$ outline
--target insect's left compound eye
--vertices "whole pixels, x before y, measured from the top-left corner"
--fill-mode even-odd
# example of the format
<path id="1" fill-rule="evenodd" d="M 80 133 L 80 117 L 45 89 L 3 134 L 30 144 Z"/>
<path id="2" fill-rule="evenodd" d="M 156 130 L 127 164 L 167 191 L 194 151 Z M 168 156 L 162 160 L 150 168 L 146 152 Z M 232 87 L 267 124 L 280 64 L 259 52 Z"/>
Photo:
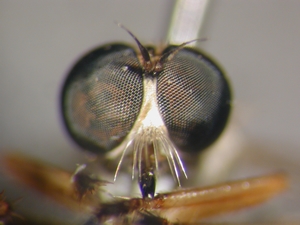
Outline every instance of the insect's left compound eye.
<path id="1" fill-rule="evenodd" d="M 111 150 L 121 143 L 124 138 L 130 131 L 139 113 L 142 102 L 143 94 L 143 85 L 142 70 L 136 54 L 132 48 L 125 45 L 115 44 L 104 46 L 95 50 L 83 57 L 73 68 L 69 74 L 63 88 L 62 97 L 62 110 L 65 124 L 72 138 L 83 148 L 96 153 L 104 153 Z"/>

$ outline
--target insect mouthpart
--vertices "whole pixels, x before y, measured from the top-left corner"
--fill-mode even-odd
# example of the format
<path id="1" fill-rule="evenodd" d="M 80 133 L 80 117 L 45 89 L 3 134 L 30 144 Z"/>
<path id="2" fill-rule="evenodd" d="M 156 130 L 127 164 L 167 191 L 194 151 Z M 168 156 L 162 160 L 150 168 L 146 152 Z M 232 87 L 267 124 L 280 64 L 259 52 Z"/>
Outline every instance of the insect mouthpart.
<path id="1" fill-rule="evenodd" d="M 143 197 L 154 197 L 156 176 L 155 175 L 158 170 L 159 166 L 158 158 L 167 158 L 171 172 L 174 178 L 180 187 L 179 171 L 179 167 L 187 179 L 187 176 L 185 170 L 176 148 L 169 138 L 168 132 L 160 113 L 157 101 L 157 78 L 150 76 L 145 76 L 144 79 L 143 101 L 139 115 L 131 131 L 127 136 L 123 144 L 107 155 L 109 156 L 118 155 L 119 150 L 123 152 L 115 174 L 115 180 L 124 157 L 129 148 L 133 153 L 132 179 L 134 179 L 136 167 L 138 170 L 138 180 Z"/>

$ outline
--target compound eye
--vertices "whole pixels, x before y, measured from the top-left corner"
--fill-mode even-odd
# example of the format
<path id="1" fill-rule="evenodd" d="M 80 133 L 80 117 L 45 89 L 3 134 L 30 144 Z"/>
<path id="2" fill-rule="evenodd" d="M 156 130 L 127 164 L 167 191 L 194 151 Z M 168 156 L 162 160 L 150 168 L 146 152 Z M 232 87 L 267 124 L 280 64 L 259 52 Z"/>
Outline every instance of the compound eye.
<path id="1" fill-rule="evenodd" d="M 142 70 L 136 54 L 133 48 L 125 45 L 115 44 L 102 47 L 91 52 L 77 62 L 68 75 L 63 87 L 62 96 L 62 107 L 63 119 L 70 136 L 82 147 L 90 151 L 97 153 L 104 153 L 109 151 L 118 146 L 130 131 L 139 113 L 142 102 L 143 94 L 143 85 Z"/>
<path id="2" fill-rule="evenodd" d="M 158 104 L 164 121 L 169 133 L 169 137 L 178 148 L 183 151 L 194 152 L 202 150 L 216 140 L 224 128 L 229 115 L 231 95 L 229 85 L 221 70 L 217 67 L 213 61 L 196 50 L 189 48 L 183 48 L 175 55 L 173 59 L 165 63 L 164 68 L 159 75 L 157 87 L 158 93 Z M 179 47 L 171 46 L 164 50 L 169 52 Z"/>

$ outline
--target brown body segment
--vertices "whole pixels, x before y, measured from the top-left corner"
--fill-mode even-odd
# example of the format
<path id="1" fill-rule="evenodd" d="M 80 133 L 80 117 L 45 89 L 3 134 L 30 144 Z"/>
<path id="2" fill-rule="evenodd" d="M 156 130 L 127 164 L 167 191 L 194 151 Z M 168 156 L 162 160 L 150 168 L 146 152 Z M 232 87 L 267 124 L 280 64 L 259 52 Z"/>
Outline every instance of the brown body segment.
<path id="1" fill-rule="evenodd" d="M 212 216 L 233 211 L 261 203 L 271 198 L 275 195 L 281 192 L 287 188 L 287 178 L 285 174 L 278 173 L 278 174 L 246 179 L 238 181 L 230 182 L 207 187 L 185 189 L 165 194 L 159 194 L 151 204 L 150 208 L 158 212 L 160 216 L 164 217 L 173 222 L 179 221 L 184 222 L 194 222 Z"/>
<path id="2" fill-rule="evenodd" d="M 286 175 L 281 173 L 220 184 L 207 187 L 184 189 L 168 193 L 158 194 L 152 199 L 133 198 L 120 200 L 114 197 L 110 203 L 101 203 L 99 199 L 93 198 L 92 193 L 87 193 L 83 199 L 79 199 L 77 193 L 75 184 L 70 182 L 72 174 L 68 172 L 35 160 L 14 155 L 7 155 L 2 159 L 8 171 L 20 181 L 25 184 L 54 199 L 58 202 L 71 208 L 89 213 L 97 217 L 98 222 L 104 222 L 108 220 L 112 220 L 120 222 L 132 220 L 133 224 L 137 223 L 142 220 L 144 221 L 161 218 L 161 221 L 170 223 L 194 223 L 200 221 L 205 218 L 241 209 L 261 203 L 273 197 L 287 188 L 288 184 Z"/>

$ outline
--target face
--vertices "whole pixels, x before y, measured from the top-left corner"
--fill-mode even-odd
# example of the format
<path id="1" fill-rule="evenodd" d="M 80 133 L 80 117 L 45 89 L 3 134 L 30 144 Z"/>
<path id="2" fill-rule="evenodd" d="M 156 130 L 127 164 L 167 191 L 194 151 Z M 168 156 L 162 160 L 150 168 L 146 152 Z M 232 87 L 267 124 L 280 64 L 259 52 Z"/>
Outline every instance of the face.
<path id="1" fill-rule="evenodd" d="M 156 174 L 160 165 L 169 163 L 171 173 L 180 186 L 180 172 L 187 175 L 180 155 L 184 152 L 194 157 L 200 152 L 216 140 L 224 128 L 229 115 L 231 98 L 229 85 L 223 73 L 213 61 L 198 50 L 186 47 L 187 43 L 177 46 L 169 46 L 159 52 L 156 48 L 144 47 L 132 33 L 127 30 L 137 43 L 139 51 L 127 45 L 121 44 L 110 44 L 100 47 L 89 53 L 76 63 L 70 72 L 63 87 L 62 96 L 62 113 L 67 130 L 75 142 L 85 150 L 91 151 L 104 157 L 115 155 L 121 157 L 117 170 L 118 171 L 124 157 L 130 155 L 133 170 L 131 174 L 134 178 L 136 169 L 141 192 L 144 197 L 154 197 L 156 182 Z"/>

